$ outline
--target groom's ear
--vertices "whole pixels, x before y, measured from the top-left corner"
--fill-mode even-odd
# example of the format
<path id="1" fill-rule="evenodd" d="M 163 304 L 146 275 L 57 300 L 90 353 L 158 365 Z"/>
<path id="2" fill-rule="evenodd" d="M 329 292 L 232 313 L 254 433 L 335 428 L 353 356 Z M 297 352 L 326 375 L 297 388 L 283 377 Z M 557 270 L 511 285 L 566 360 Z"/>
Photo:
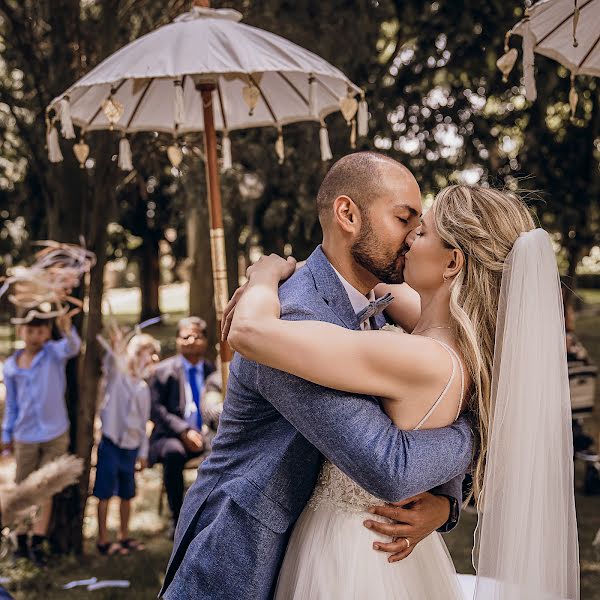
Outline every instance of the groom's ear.
<path id="1" fill-rule="evenodd" d="M 343 230 L 349 233 L 356 233 L 360 226 L 360 212 L 357 206 L 349 196 L 341 195 L 334 200 L 333 206 L 334 218 Z"/>

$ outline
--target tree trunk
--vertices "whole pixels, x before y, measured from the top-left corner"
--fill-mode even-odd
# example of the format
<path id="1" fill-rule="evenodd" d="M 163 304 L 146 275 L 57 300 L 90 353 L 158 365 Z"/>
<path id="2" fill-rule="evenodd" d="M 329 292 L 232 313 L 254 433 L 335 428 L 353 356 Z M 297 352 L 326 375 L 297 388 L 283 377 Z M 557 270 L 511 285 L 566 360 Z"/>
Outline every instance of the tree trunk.
<path id="1" fill-rule="evenodd" d="M 88 222 L 78 230 L 84 232 L 88 248 L 96 254 L 97 263 L 90 272 L 87 294 L 89 305 L 87 314 L 79 328 L 84 343 L 77 367 L 69 365 L 67 372 L 68 377 L 67 406 L 71 422 L 71 450 L 84 460 L 84 470 L 78 485 L 69 488 L 55 498 L 51 542 L 53 550 L 63 553 L 72 551 L 80 555 L 83 551 L 83 522 L 88 493 L 92 449 L 94 442 L 94 421 L 97 404 L 97 393 L 100 375 L 100 354 L 96 337 L 102 330 L 102 302 L 104 287 L 104 268 L 106 264 L 107 228 L 114 204 L 115 184 L 110 150 L 111 134 L 103 132 L 94 140 L 97 151 L 97 157 L 92 189 L 88 206 L 82 206 L 81 194 L 77 199 L 77 205 L 71 209 L 87 216 Z"/>
<path id="2" fill-rule="evenodd" d="M 203 318 L 208 323 L 209 357 L 214 360 L 216 354 L 216 346 L 217 340 L 213 282 L 208 215 L 206 202 L 198 203 L 198 195 L 188 194 L 187 228 L 187 253 L 190 279 L 189 284 L 189 314 Z"/>
<path id="3" fill-rule="evenodd" d="M 161 313 L 159 303 L 160 269 L 160 257 L 159 240 L 157 236 L 153 234 L 145 238 L 138 255 L 139 274 L 141 291 L 141 310 L 140 321 L 159 316 Z"/>

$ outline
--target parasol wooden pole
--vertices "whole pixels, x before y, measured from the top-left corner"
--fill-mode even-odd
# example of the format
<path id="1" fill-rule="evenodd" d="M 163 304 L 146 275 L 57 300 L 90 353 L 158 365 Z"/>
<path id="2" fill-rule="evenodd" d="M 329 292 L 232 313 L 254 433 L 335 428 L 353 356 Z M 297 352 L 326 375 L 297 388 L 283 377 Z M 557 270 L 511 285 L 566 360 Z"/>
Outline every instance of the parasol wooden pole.
<path id="1" fill-rule="evenodd" d="M 211 251 L 217 328 L 219 335 L 224 309 L 229 299 L 227 276 L 226 258 L 219 174 L 217 158 L 217 146 L 213 107 L 213 91 L 216 87 L 211 84 L 200 84 L 199 88 L 203 103 L 205 162 L 210 224 Z M 225 391 L 227 383 L 231 353 L 227 343 L 221 342 L 219 346 L 220 350 L 221 368 L 223 383 L 223 391 Z"/>
<path id="2" fill-rule="evenodd" d="M 205 162 L 210 222 L 211 252 L 214 288 L 214 296 L 218 335 L 220 334 L 223 312 L 229 298 L 227 276 L 226 258 L 219 173 L 217 157 L 217 150 L 216 131 L 214 121 L 213 96 L 215 84 L 198 84 L 197 88 L 201 94 L 203 106 L 204 129 Z M 219 347 L 221 363 L 222 383 L 223 394 L 226 391 L 231 353 L 228 343 L 220 342 Z M 210 8 L 210 0 L 194 0 L 194 5 L 203 8 Z"/>
<path id="3" fill-rule="evenodd" d="M 218 167 L 216 131 L 214 122 L 213 99 L 214 84 L 198 84 L 198 88 L 201 94 L 203 104 L 204 130 L 205 162 L 210 222 L 211 255 L 212 261 L 215 306 L 218 331 L 219 335 L 224 310 L 229 298 L 227 278 L 226 256 L 222 212 L 219 171 Z M 220 350 L 221 368 L 224 392 L 226 388 L 231 358 L 231 352 L 227 343 L 221 342 L 219 346 Z"/>

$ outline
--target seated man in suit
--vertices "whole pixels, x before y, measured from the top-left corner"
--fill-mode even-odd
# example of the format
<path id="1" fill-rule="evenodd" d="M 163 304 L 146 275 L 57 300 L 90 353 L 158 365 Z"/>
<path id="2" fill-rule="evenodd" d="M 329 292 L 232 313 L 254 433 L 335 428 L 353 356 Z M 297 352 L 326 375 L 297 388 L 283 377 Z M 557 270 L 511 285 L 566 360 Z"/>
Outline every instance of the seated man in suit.
<path id="1" fill-rule="evenodd" d="M 202 392 L 209 377 L 215 370 L 214 365 L 205 359 L 207 347 L 206 324 L 204 320 L 192 316 L 181 320 L 178 325 L 176 345 L 178 354 L 158 364 L 153 376 L 149 382 L 151 393 L 151 416 L 154 426 L 150 439 L 149 459 L 150 465 L 160 461 L 163 465 L 163 477 L 174 528 L 182 505 L 184 488 L 183 471 L 185 463 L 192 458 L 207 454 L 210 449 L 210 441 L 215 434 L 203 421 L 204 410 Z M 213 418 L 210 425 L 214 426 Z"/>

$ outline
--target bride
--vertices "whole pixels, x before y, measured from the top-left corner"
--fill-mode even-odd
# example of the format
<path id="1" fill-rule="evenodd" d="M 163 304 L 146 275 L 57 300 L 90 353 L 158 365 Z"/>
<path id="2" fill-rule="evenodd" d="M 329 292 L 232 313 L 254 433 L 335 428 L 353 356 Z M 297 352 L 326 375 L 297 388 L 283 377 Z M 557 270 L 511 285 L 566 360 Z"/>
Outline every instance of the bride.
<path id="1" fill-rule="evenodd" d="M 517 195 L 484 187 L 452 186 L 441 191 L 419 227 L 409 238 L 404 271 L 405 283 L 418 293 L 416 300 L 404 286 L 378 286 L 377 295 L 392 294 L 398 298 L 389 305 L 386 315 L 410 335 L 396 329 L 357 332 L 317 321 L 281 321 L 277 286 L 296 269 L 295 260 L 266 256 L 248 270 L 249 283 L 235 294 L 226 311 L 224 331 L 231 346 L 245 357 L 327 387 L 380 397 L 382 408 L 400 429 L 438 428 L 451 424 L 465 410 L 473 416 L 477 450 L 473 463 L 473 490 L 479 514 L 474 555 L 477 577 L 475 598 L 501 600 L 574 599 L 579 597 L 577 533 L 575 519 L 569 395 L 559 279 L 549 235 L 536 228 L 526 207 Z M 376 540 L 362 522 L 374 518 L 367 508 L 379 502 L 330 463 L 325 463 L 312 497 L 295 525 L 279 576 L 275 598 L 282 600 L 365 599 L 452 599 L 462 597 L 453 564 L 439 533 L 434 533 L 417 545 L 407 558 L 391 566 L 376 549 L 386 550 L 385 541 Z M 409 551 L 412 540 L 403 538 Z"/>

